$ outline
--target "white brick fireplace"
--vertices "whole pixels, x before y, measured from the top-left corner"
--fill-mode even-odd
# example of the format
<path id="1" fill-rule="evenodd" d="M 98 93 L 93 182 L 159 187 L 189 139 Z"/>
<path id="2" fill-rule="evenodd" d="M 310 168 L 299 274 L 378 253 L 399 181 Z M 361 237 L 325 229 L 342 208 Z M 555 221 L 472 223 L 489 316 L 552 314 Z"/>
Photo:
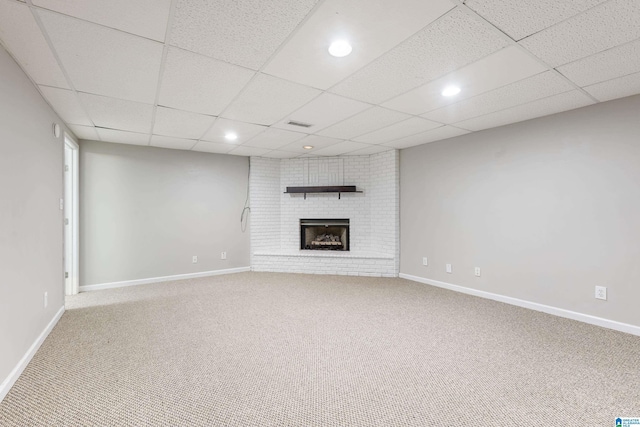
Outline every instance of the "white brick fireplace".
<path id="1" fill-rule="evenodd" d="M 399 158 L 397 149 L 369 156 L 349 156 L 328 158 L 274 159 L 251 157 L 250 199 L 251 213 L 251 263 L 253 271 L 295 272 L 302 273 L 379 276 L 393 277 L 398 275 L 399 265 Z M 300 250 L 300 219 L 329 219 L 349 219 L 350 235 L 350 251 Z M 342 193 L 339 199 L 337 193 L 296 194 L 284 194 L 287 186 L 355 185 L 363 193 Z"/>

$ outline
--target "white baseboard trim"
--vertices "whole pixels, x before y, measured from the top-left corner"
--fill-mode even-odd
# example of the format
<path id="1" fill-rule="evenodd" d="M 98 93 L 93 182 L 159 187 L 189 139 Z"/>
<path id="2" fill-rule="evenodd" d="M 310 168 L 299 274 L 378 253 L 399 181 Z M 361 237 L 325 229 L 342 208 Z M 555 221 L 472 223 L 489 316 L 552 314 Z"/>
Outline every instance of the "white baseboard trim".
<path id="1" fill-rule="evenodd" d="M 138 285 L 186 279 L 212 276 L 230 274 L 250 271 L 251 267 L 241 267 L 237 268 L 225 269 L 204 272 L 192 273 L 176 275 L 134 280 L 107 283 L 92 285 L 80 286 L 78 291 L 83 292 L 100 290 Z"/>
<path id="2" fill-rule="evenodd" d="M 27 366 L 42 344 L 61 317 L 65 311 L 65 307 L 63 305 L 51 320 L 44 330 L 41 333 L 9 375 L 0 385 L 0 403 L 4 398 Z"/>
<path id="3" fill-rule="evenodd" d="M 406 274 L 400 272 L 399 277 L 409 280 L 450 290 L 479 297 L 493 300 L 553 315 L 578 321 L 635 335 L 640 337 L 640 326 L 632 325 L 598 317 L 555 307 L 492 293 L 434 280 Z"/>

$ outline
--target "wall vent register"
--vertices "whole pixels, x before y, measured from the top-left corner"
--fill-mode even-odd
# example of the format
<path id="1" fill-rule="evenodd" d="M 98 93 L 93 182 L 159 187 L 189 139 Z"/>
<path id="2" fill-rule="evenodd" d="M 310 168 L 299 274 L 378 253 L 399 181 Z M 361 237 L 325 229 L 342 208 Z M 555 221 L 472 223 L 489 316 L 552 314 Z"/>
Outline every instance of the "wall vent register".
<path id="1" fill-rule="evenodd" d="M 349 219 L 300 219 L 300 250 L 322 250 L 349 251 Z"/>

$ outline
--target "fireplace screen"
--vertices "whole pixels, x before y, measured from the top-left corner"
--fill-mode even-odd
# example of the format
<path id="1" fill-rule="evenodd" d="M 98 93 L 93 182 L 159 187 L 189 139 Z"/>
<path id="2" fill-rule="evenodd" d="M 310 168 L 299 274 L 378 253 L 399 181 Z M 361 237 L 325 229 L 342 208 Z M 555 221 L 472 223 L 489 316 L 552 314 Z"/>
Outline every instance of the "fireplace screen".
<path id="1" fill-rule="evenodd" d="M 349 219 L 300 219 L 300 232 L 301 238 L 300 249 L 305 250 L 332 250 L 349 251 Z"/>

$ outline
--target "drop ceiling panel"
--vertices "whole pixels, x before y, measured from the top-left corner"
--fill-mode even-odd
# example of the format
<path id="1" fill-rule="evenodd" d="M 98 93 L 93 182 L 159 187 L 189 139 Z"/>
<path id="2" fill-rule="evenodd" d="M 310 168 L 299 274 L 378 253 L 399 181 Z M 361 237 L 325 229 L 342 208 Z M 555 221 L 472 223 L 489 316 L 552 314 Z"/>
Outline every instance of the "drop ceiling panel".
<path id="1" fill-rule="evenodd" d="M 501 126 L 522 121 L 557 113 L 593 104 L 594 101 L 578 90 L 576 90 L 538 100 L 509 109 L 496 112 L 454 124 L 462 128 L 476 131 L 489 128 Z"/>
<path id="2" fill-rule="evenodd" d="M 261 156 L 270 151 L 270 150 L 258 148 L 244 146 L 240 146 L 232 150 L 227 154 L 242 156 L 248 156 L 246 157 L 255 156 Z"/>
<path id="3" fill-rule="evenodd" d="M 252 71 L 186 51 L 170 48 L 167 55 L 159 96 L 159 104 L 179 109 L 218 116 L 222 110 L 227 107 L 254 75 Z"/>
<path id="4" fill-rule="evenodd" d="M 312 101 L 290 115 L 285 119 L 274 125 L 276 127 L 299 132 L 310 133 L 314 133 L 339 121 L 343 120 L 360 112 L 370 107 L 370 105 L 357 101 L 328 93 L 324 93 Z M 308 128 L 301 127 L 286 124 L 291 120 L 311 124 L 313 125 Z"/>
<path id="5" fill-rule="evenodd" d="M 97 128 L 97 131 L 100 136 L 100 139 L 105 142 L 118 143 L 125 144 L 146 146 L 149 145 L 149 134 L 145 134 L 111 129 Z"/>
<path id="6" fill-rule="evenodd" d="M 109 27 L 159 41 L 164 41 L 171 0 L 111 0 L 107 1 L 97 0 L 31 0 L 34 5 L 56 11 Z"/>
<path id="7" fill-rule="evenodd" d="M 256 70 L 260 68 L 311 10 L 318 0 L 247 0 L 239 1 L 217 0 L 178 0 L 176 7 L 170 38 L 172 45 L 231 63 L 244 66 Z"/>
<path id="8" fill-rule="evenodd" d="M 401 149 L 402 149 L 427 143 L 446 139 L 470 133 L 468 130 L 461 129 L 454 127 L 445 125 L 435 129 L 383 144 L 386 146 Z"/>
<path id="9" fill-rule="evenodd" d="M 584 89 L 598 100 L 605 101 L 638 94 L 640 93 L 640 73 L 635 73 L 626 76 L 599 83 L 594 85 L 585 87 Z"/>
<path id="10" fill-rule="evenodd" d="M 157 147 L 174 149 L 185 150 L 191 150 L 195 146 L 198 141 L 189 139 L 171 137 L 152 135 L 150 145 Z"/>
<path id="11" fill-rule="evenodd" d="M 196 113 L 168 108 L 159 106 L 157 108 L 153 133 L 155 135 L 170 136 L 191 139 L 200 139 L 207 130 L 214 123 L 215 117 Z"/>
<path id="12" fill-rule="evenodd" d="M 356 115 L 346 119 L 319 132 L 319 135 L 343 139 L 350 139 L 354 137 L 359 136 L 407 119 L 411 116 L 400 112 L 378 107 L 373 107 Z"/>
<path id="13" fill-rule="evenodd" d="M 192 151 L 196 151 L 210 153 L 226 154 L 237 146 L 233 144 L 226 144 L 220 143 L 199 141 L 192 149 Z"/>
<path id="14" fill-rule="evenodd" d="M 142 133 L 149 133 L 151 129 L 153 110 L 153 105 L 147 104 L 83 93 L 79 93 L 80 101 L 82 102 L 94 124 L 99 127 L 109 128 Z"/>
<path id="15" fill-rule="evenodd" d="M 322 148 L 328 147 L 336 144 L 342 142 L 342 141 L 338 139 L 330 138 L 314 135 L 310 135 L 300 140 L 284 146 L 283 146 L 278 149 L 282 151 L 286 151 L 295 152 L 301 154 L 307 154 L 312 153 Z M 311 146 L 314 148 L 309 150 L 303 148 L 305 146 Z"/>
<path id="16" fill-rule="evenodd" d="M 73 133 L 77 139 L 84 140 L 91 140 L 96 141 L 100 140 L 100 139 L 96 131 L 96 128 L 88 126 L 76 125 L 68 125 L 69 128 Z"/>
<path id="17" fill-rule="evenodd" d="M 548 71 L 494 90 L 427 113 L 423 117 L 436 121 L 449 124 L 523 104 L 532 101 L 572 90 L 573 86 L 555 72 Z"/>
<path id="18" fill-rule="evenodd" d="M 258 148 L 276 149 L 284 146 L 296 141 L 300 140 L 306 136 L 306 134 L 278 129 L 270 128 L 264 132 L 256 136 L 242 145 Z"/>
<path id="19" fill-rule="evenodd" d="M 415 115 L 421 114 L 497 88 L 539 73 L 548 69 L 529 54 L 515 46 L 510 46 L 416 89 L 399 96 L 383 104 L 385 107 L 406 112 Z M 450 84 L 461 88 L 461 92 L 457 96 L 447 97 L 442 96 L 442 90 Z"/>
<path id="20" fill-rule="evenodd" d="M 344 141 L 325 148 L 318 149 L 312 154 L 322 156 L 334 156 L 341 155 L 353 152 L 360 149 L 366 148 L 371 145 L 352 141 Z"/>
<path id="21" fill-rule="evenodd" d="M 607 0 L 533 0 L 523 1 L 501 0 L 468 0 L 464 3 L 470 8 L 514 39 L 519 40 L 527 36 L 540 31 L 601 3 Z"/>
<path id="22" fill-rule="evenodd" d="M 506 46 L 507 42 L 488 27 L 458 10 L 454 10 L 430 25 L 334 87 L 331 91 L 348 97 L 374 103 L 380 103 L 480 59 Z"/>
<path id="23" fill-rule="evenodd" d="M 553 67 L 566 64 L 627 42 L 640 38 L 640 2 L 635 0 L 613 0 L 602 4 L 574 17 L 533 35 L 519 42 L 524 47 Z"/>
<path id="24" fill-rule="evenodd" d="M 232 143 L 240 144 L 265 131 L 268 127 L 221 118 L 217 118 L 214 123 L 214 124 L 201 139 L 207 141 L 221 143 L 229 143 L 224 136 L 228 133 L 234 133 L 237 135 L 237 139 Z"/>
<path id="25" fill-rule="evenodd" d="M 302 106 L 321 94 L 319 90 L 260 73 L 247 86 L 243 91 L 223 113 L 223 117 L 246 122 L 267 125 L 271 125 Z"/>
<path id="26" fill-rule="evenodd" d="M 118 31 L 55 13 L 39 10 L 39 14 L 57 53 L 75 88 L 80 91 L 129 100 L 148 103 L 154 102 L 163 49 L 162 44 Z"/>
<path id="27" fill-rule="evenodd" d="M 73 124 L 89 126 L 94 126 L 79 101 L 74 92 L 70 90 L 55 88 L 44 86 L 39 86 L 40 89 L 43 95 L 53 108 L 58 115 L 68 124 Z"/>
<path id="28" fill-rule="evenodd" d="M 367 147 L 353 152 L 349 153 L 349 155 L 370 155 L 380 153 L 385 151 L 389 151 L 395 149 L 393 148 L 388 146 L 378 145 L 368 145 Z"/>
<path id="29" fill-rule="evenodd" d="M 640 39 L 633 42 L 610 49 L 591 56 L 557 68 L 561 73 L 578 85 L 582 87 L 609 80 L 638 72 L 640 72 Z"/>
<path id="30" fill-rule="evenodd" d="M 40 30 L 28 6 L 10 1 L 2 0 L 0 4 L 0 39 L 17 61 L 34 81 L 39 84 L 63 88 L 69 88 L 65 77 Z"/>
<path id="31" fill-rule="evenodd" d="M 262 157 L 275 158 L 294 158 L 300 155 L 297 153 L 274 150 L 266 153 L 261 156 Z"/>
<path id="32" fill-rule="evenodd" d="M 420 0 L 396 0 L 391 8 L 387 0 L 370 0 L 365 2 L 354 0 L 326 0 L 318 8 L 276 55 L 263 70 L 267 73 L 311 86 L 323 89 L 329 88 L 384 53 L 451 9 L 454 5 L 448 0 L 435 0 L 427 2 Z M 338 58 L 329 55 L 327 48 L 334 39 L 348 39 L 353 47 L 352 53 L 348 57 Z"/>
<path id="33" fill-rule="evenodd" d="M 417 117 L 413 117 L 409 119 L 359 137 L 354 140 L 374 144 L 380 144 L 436 128 L 441 126 L 441 124 L 432 121 Z"/>

